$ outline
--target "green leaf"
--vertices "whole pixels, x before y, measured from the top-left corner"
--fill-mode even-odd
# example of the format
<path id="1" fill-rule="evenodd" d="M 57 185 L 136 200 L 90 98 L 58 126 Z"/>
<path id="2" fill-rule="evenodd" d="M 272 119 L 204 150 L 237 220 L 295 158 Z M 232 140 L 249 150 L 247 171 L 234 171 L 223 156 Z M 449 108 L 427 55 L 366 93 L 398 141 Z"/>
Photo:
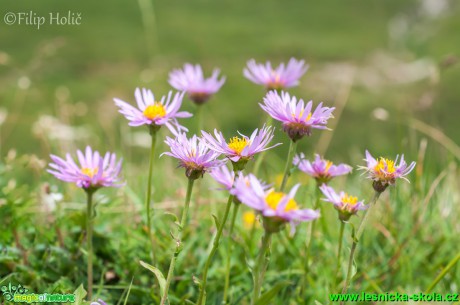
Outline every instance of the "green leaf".
<path id="1" fill-rule="evenodd" d="M 129 297 L 130 292 L 133 282 L 134 277 L 133 277 L 130 284 L 128 289 L 127 294 L 124 301 L 124 305 L 126 305 Z"/>
<path id="2" fill-rule="evenodd" d="M 78 305 L 82 305 L 86 303 L 83 299 L 87 294 L 86 290 L 84 288 L 82 283 L 74 292 L 75 296 L 75 301 L 74 303 L 70 303 L 68 304 Z"/>
<path id="3" fill-rule="evenodd" d="M 171 216 L 173 219 L 175 223 L 179 223 L 179 220 L 176 214 L 169 212 L 164 212 L 164 215 L 169 216 Z"/>
<path id="4" fill-rule="evenodd" d="M 255 305 L 267 305 L 277 294 L 280 290 L 290 285 L 292 283 L 287 281 L 283 281 L 278 283 L 269 290 L 262 295 L 255 303 Z"/>
<path id="5" fill-rule="evenodd" d="M 316 300 L 315 301 L 315 305 L 324 305 L 322 303 Z"/>
<path id="6" fill-rule="evenodd" d="M 145 268 L 152 272 L 156 277 L 158 281 L 159 282 L 161 295 L 163 295 L 165 289 L 166 281 L 164 276 L 161 271 L 157 268 L 149 264 L 142 261 L 140 261 L 140 264 Z"/>
<path id="7" fill-rule="evenodd" d="M 217 230 L 219 230 L 221 223 L 220 225 L 220 221 L 219 221 L 217 216 L 213 214 L 212 215 L 212 216 L 214 219 Z"/>

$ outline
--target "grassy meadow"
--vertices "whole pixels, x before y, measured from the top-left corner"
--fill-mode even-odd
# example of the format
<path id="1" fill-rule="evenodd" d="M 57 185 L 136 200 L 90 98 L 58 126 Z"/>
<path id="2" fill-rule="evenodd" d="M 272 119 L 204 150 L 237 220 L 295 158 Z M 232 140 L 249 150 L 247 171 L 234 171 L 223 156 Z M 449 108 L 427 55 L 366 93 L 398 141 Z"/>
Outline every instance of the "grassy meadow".
<path id="1" fill-rule="evenodd" d="M 459 3 L 453 0 L 397 0 L 306 1 L 178 0 L 98 1 L 4 0 L 0 12 L 32 12 L 39 14 L 81 12 L 81 25 L 52 25 L 0 24 L 0 224 L 0 287 L 10 282 L 19 283 L 36 293 L 73 293 L 82 284 L 86 288 L 85 193 L 72 184 L 59 181 L 46 171 L 52 153 L 61 157 L 89 145 L 102 152 L 111 151 L 123 158 L 124 188 L 104 188 L 95 194 L 97 216 L 94 229 L 94 295 L 109 304 L 160 304 L 160 287 L 155 275 L 140 265 L 139 260 L 150 262 L 150 244 L 146 233 L 144 205 L 148 171 L 150 139 L 147 127 L 130 127 L 113 102 L 114 96 L 135 105 L 134 88 L 144 86 L 160 96 L 169 92 L 168 73 L 188 62 L 202 64 L 207 76 L 217 66 L 226 77 L 225 85 L 202 109 L 204 131 L 222 130 L 227 139 L 237 135 L 237 131 L 248 135 L 268 119 L 259 105 L 266 91 L 243 77 L 243 69 L 249 59 L 277 64 L 293 57 L 304 60 L 311 66 L 298 85 L 287 90 L 298 98 L 336 107 L 329 131 L 314 130 L 313 135 L 299 141 L 298 150 L 311 159 L 316 152 L 337 163 L 347 163 L 354 167 L 352 174 L 334 179 L 330 184 L 337 190 L 346 190 L 368 203 L 373 193 L 371 182 L 357 170 L 367 149 L 375 156 L 390 158 L 403 153 L 408 161 L 417 161 L 416 169 L 408 176 L 410 183 L 401 180 L 382 194 L 368 222 L 356 254 L 350 292 L 386 293 L 395 292 L 410 294 L 429 291 L 443 294 L 460 292 L 460 224 L 460 171 L 458 167 L 460 156 L 460 85 Z M 334 284 L 340 223 L 332 204 L 323 201 L 312 244 L 308 284 L 303 282 L 305 247 L 312 223 L 301 223 L 293 237 L 287 228 L 274 236 L 262 293 L 276 287 L 266 304 L 329 304 L 329 293 L 341 292 L 352 242 L 350 226 L 346 225 L 339 284 Z M 199 289 L 196 279 L 200 278 L 217 229 L 212 216 L 222 217 L 228 194 L 207 175 L 195 185 L 187 227 L 183 233 L 184 248 L 178 259 L 169 294 L 170 304 L 195 304 Z M 183 169 L 178 169 L 176 160 L 159 154 L 169 150 L 163 139 L 172 134 L 164 127 L 159 132 L 153 180 L 153 196 L 156 267 L 166 275 L 174 246 L 169 232 L 177 230 L 175 216 L 180 217 L 187 185 Z M 234 230 L 228 304 L 250 304 L 253 281 L 251 273 L 264 231 L 258 221 L 251 224 L 242 216 L 251 209 L 242 205 Z M 277 121 L 273 143 L 284 143 L 266 152 L 259 177 L 279 187 L 290 142 Z M 227 227 L 209 272 L 206 304 L 222 304 L 229 235 Z M 314 208 L 316 181 L 297 169 L 288 180 L 288 189 L 298 182 L 302 185 L 296 197 L 299 206 Z M 193 133 L 198 133 L 196 118 L 179 120 Z M 185 97 L 182 109 L 194 113 L 197 107 Z M 453 264 L 437 283 L 436 279 L 449 264 Z M 250 173 L 255 162 L 251 160 L 245 172 Z M 350 219 L 356 228 L 361 216 Z M 76 304 L 91 304 L 80 300 Z"/>

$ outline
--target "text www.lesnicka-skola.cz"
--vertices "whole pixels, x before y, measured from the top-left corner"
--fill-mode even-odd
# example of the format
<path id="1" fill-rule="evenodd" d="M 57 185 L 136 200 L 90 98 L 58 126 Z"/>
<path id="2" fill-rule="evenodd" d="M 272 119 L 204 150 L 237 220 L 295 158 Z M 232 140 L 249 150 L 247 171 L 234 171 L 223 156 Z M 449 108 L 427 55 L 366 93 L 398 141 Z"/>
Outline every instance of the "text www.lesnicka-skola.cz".
<path id="1" fill-rule="evenodd" d="M 446 294 L 434 293 L 428 293 L 430 294 L 422 293 L 407 294 L 405 293 L 372 293 L 360 292 L 362 293 L 332 294 L 329 295 L 330 301 L 335 302 L 349 301 L 360 302 L 366 301 L 371 302 L 405 302 L 412 301 L 435 302 L 456 302 L 460 301 L 459 294 L 453 293 Z"/>

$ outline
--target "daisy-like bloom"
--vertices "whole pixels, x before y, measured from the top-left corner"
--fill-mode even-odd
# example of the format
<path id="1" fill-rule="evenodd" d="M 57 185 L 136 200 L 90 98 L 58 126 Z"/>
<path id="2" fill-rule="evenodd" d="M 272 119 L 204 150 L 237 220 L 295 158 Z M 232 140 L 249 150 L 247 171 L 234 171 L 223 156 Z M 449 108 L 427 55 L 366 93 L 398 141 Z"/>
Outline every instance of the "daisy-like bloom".
<path id="1" fill-rule="evenodd" d="M 348 221 L 351 216 L 356 214 L 360 210 L 368 209 L 366 205 L 364 205 L 363 201 L 358 201 L 358 198 L 350 195 L 342 191 L 338 195 L 333 188 L 323 184 L 320 189 L 326 198 L 322 200 L 332 203 L 339 214 L 339 219 L 343 221 Z"/>
<path id="2" fill-rule="evenodd" d="M 186 172 L 186 176 L 190 179 L 197 179 L 203 176 L 208 171 L 216 167 L 223 165 L 225 161 L 216 159 L 220 156 L 220 153 L 210 150 L 208 146 L 204 143 L 203 139 L 193 135 L 193 138 L 188 139 L 185 133 L 180 134 L 174 139 L 167 137 L 165 142 L 170 148 L 170 152 L 165 152 L 161 155 L 167 155 L 179 160 L 179 167 L 185 168 Z"/>
<path id="3" fill-rule="evenodd" d="M 404 159 L 404 155 L 403 154 L 400 159 L 398 154 L 394 161 L 389 159 L 383 158 L 375 159 L 366 149 L 366 159 L 363 159 L 367 162 L 367 166 L 360 166 L 359 169 L 365 170 L 368 174 L 368 178 L 373 179 L 373 186 L 376 191 L 381 193 L 390 185 L 395 185 L 396 179 L 401 178 L 409 182 L 409 181 L 405 176 L 409 174 L 414 168 L 417 162 L 412 162 L 409 166 Z M 400 163 L 398 165 L 398 158 Z"/>
<path id="4" fill-rule="evenodd" d="M 268 61 L 265 65 L 256 63 L 254 59 L 248 61 L 246 67 L 243 72 L 245 77 L 254 83 L 265 86 L 269 90 L 279 90 L 299 85 L 299 79 L 308 69 L 308 67 L 303 60 L 298 61 L 294 58 L 291 58 L 286 66 L 282 63 L 274 69 Z"/>
<path id="5" fill-rule="evenodd" d="M 309 209 L 300 209 L 294 198 L 300 184 L 295 185 L 288 194 L 280 192 L 276 192 L 273 188 L 269 188 L 260 181 L 254 175 L 250 174 L 246 177 L 241 175 L 236 179 L 234 188 L 235 194 L 240 201 L 246 205 L 260 212 L 264 219 L 264 228 L 270 232 L 278 232 L 285 223 L 289 222 L 291 226 L 291 233 L 295 232 L 295 226 L 300 222 L 313 220 L 319 217 L 319 212 Z"/>
<path id="6" fill-rule="evenodd" d="M 214 69 L 210 78 L 204 78 L 202 69 L 200 65 L 193 65 L 188 63 L 184 65 L 183 70 L 177 69 L 173 70 L 169 75 L 169 82 L 171 86 L 180 91 L 185 91 L 190 99 L 191 100 L 198 105 L 204 104 L 207 100 L 221 88 L 225 81 L 225 77 L 218 79 L 220 71 L 219 69 Z"/>
<path id="7" fill-rule="evenodd" d="M 93 302 L 89 305 L 106 305 L 108 304 L 104 302 L 104 301 L 100 299 L 99 298 L 97 302 Z"/>
<path id="8" fill-rule="evenodd" d="M 65 160 L 57 156 L 53 155 L 50 156 L 53 162 L 48 165 L 52 168 L 47 170 L 57 178 L 63 181 L 74 183 L 79 187 L 89 190 L 95 190 L 101 187 L 119 187 L 124 184 L 119 182 L 121 169 L 122 160 L 120 159 L 117 163 L 116 154 L 107 152 L 103 158 L 98 151 L 92 151 L 91 147 L 87 146 L 84 154 L 78 149 L 77 154 L 79 165 L 73 159 L 70 154 L 67 154 Z"/>
<path id="9" fill-rule="evenodd" d="M 138 108 L 136 108 L 125 102 L 117 98 L 114 98 L 114 102 L 119 108 L 119 112 L 125 116 L 130 121 L 129 126 L 137 126 L 146 125 L 151 127 L 155 130 L 159 129 L 164 124 L 175 136 L 182 131 L 187 131 L 187 129 L 178 123 L 177 118 L 188 118 L 192 116 L 191 112 L 179 111 L 181 106 L 184 92 L 180 93 L 179 92 L 172 96 L 172 91 L 169 92 L 167 96 L 163 96 L 159 101 L 154 99 L 155 97 L 151 90 L 145 89 L 140 90 L 138 87 L 135 91 L 135 97 Z"/>
<path id="10" fill-rule="evenodd" d="M 344 164 L 334 165 L 331 161 L 323 159 L 317 154 L 315 154 L 315 159 L 312 163 L 309 160 L 305 159 L 305 155 L 302 153 L 294 157 L 293 164 L 299 168 L 303 172 L 315 178 L 318 182 L 320 184 L 329 182 L 334 177 L 347 174 L 352 171 L 352 167 L 348 165 Z"/>
<path id="11" fill-rule="evenodd" d="M 223 186 L 225 190 L 230 191 L 232 188 L 235 178 L 235 172 L 231 170 L 226 166 L 228 165 L 221 165 L 223 166 L 213 168 L 210 172 L 210 175 L 215 181 Z"/>
<path id="12" fill-rule="evenodd" d="M 210 134 L 202 130 L 202 135 L 210 149 L 211 149 L 221 154 L 223 154 L 235 164 L 240 163 L 244 164 L 251 159 L 256 154 L 282 144 L 278 143 L 267 148 L 268 143 L 272 140 L 274 133 L 274 128 L 265 126 L 261 129 L 256 129 L 249 138 L 239 132 L 241 137 L 236 136 L 232 138 L 227 142 L 221 132 L 218 132 L 215 128 L 214 132 L 215 138 Z"/>
<path id="13" fill-rule="evenodd" d="M 320 129 L 327 129 L 326 125 L 328 120 L 333 117 L 332 113 L 335 107 L 323 107 L 321 102 L 314 111 L 312 111 L 313 101 L 306 103 L 300 98 L 298 102 L 296 97 L 292 96 L 292 97 L 286 92 L 282 92 L 281 96 L 275 91 L 270 91 L 264 98 L 263 103 L 260 104 L 261 108 L 265 111 L 272 117 L 282 123 L 283 129 L 294 142 L 300 139 L 305 135 L 310 136 L 313 128 Z"/>

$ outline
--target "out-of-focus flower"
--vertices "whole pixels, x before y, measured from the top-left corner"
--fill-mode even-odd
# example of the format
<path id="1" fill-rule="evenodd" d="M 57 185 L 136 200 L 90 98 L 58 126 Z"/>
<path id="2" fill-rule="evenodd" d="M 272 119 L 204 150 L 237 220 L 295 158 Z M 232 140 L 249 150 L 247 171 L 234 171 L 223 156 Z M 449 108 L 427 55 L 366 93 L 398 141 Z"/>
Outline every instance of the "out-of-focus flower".
<path id="1" fill-rule="evenodd" d="M 260 225 L 258 221 L 257 220 L 257 216 L 254 211 L 250 210 L 251 211 L 245 211 L 242 216 L 243 222 L 243 224 L 246 229 L 250 229 L 254 227 L 254 226 L 258 226 Z"/>
<path id="2" fill-rule="evenodd" d="M 174 139 L 167 137 L 165 142 L 170 148 L 170 152 L 166 152 L 161 154 L 170 156 L 179 160 L 179 166 L 186 169 L 186 176 L 191 179 L 197 179 L 203 176 L 208 171 L 225 163 L 225 161 L 216 159 L 220 156 L 220 153 L 210 150 L 208 146 L 205 144 L 203 139 L 198 137 L 195 135 L 189 139 L 187 137 L 185 133 L 180 134 Z"/>
<path id="3" fill-rule="evenodd" d="M 154 95 L 151 90 L 145 89 L 140 90 L 138 87 L 135 91 L 135 97 L 138 108 L 136 108 L 125 102 L 117 98 L 114 98 L 115 103 L 119 108 L 119 112 L 125 116 L 130 121 L 129 126 L 136 126 L 147 125 L 159 128 L 164 124 L 175 136 L 182 131 L 187 131 L 187 129 L 178 123 L 177 118 L 187 118 L 192 116 L 191 112 L 179 111 L 181 106 L 184 93 L 176 93 L 172 98 L 172 91 L 169 92 L 167 96 L 163 96 L 160 101 L 156 101 Z"/>
<path id="4" fill-rule="evenodd" d="M 256 154 L 282 144 L 280 143 L 267 147 L 268 143 L 272 140 L 274 131 L 273 127 L 267 127 L 265 126 L 261 129 L 256 129 L 250 137 L 240 134 L 241 138 L 236 136 L 230 139 L 231 140 L 227 143 L 222 133 L 214 130 L 215 139 L 211 134 L 202 131 L 202 135 L 210 149 L 225 155 L 234 163 L 250 161 L 249 160 Z"/>
<path id="5" fill-rule="evenodd" d="M 308 67 L 303 60 L 299 61 L 291 57 L 286 67 L 282 62 L 276 69 L 272 68 L 271 63 L 267 61 L 265 65 L 256 63 L 254 59 L 248 61 L 247 66 L 243 71 L 245 77 L 254 83 L 265 86 L 269 90 L 279 90 L 299 85 L 299 78 L 307 71 Z"/>
<path id="6" fill-rule="evenodd" d="M 326 183 L 336 176 L 344 175 L 349 173 L 352 171 L 352 167 L 348 165 L 344 164 L 335 165 L 330 161 L 323 159 L 317 154 L 315 154 L 315 161 L 311 162 L 305 159 L 305 155 L 302 153 L 294 157 L 293 164 L 297 166 L 301 171 L 313 177 L 320 183 Z"/>
<path id="7" fill-rule="evenodd" d="M 89 305 L 106 305 L 108 304 L 104 302 L 104 301 L 100 299 L 99 298 L 97 302 L 91 302 L 91 304 Z"/>
<path id="8" fill-rule="evenodd" d="M 41 187 L 40 196 L 41 201 L 43 210 L 48 213 L 53 212 L 56 208 L 56 204 L 64 199 L 63 194 L 53 192 L 52 189 L 49 184 L 46 183 Z"/>
<path id="9" fill-rule="evenodd" d="M 348 221 L 351 216 L 356 214 L 359 210 L 363 210 L 367 208 L 362 201 L 358 201 L 358 198 L 350 195 L 342 191 L 338 195 L 333 188 L 323 184 L 320 189 L 326 198 L 322 200 L 332 203 L 337 211 L 339 212 L 339 219 L 343 221 Z"/>
<path id="10" fill-rule="evenodd" d="M 359 169 L 365 170 L 368 174 L 368 178 L 373 180 L 373 185 L 374 189 L 378 192 L 382 192 L 390 185 L 395 185 L 396 179 L 401 178 L 409 182 L 409 181 L 405 176 L 409 174 L 414 168 L 417 162 L 412 162 L 409 166 L 404 159 L 404 155 L 402 155 L 400 159 L 398 154 L 393 162 L 392 160 L 381 157 L 380 159 L 375 159 L 366 149 L 366 159 L 364 159 L 368 165 L 364 166 L 359 166 Z M 398 165 L 398 158 L 400 163 Z"/>
<path id="11" fill-rule="evenodd" d="M 319 217 L 319 212 L 309 209 L 300 209 L 294 199 L 294 197 L 300 185 L 300 184 L 295 185 L 288 194 L 280 192 L 276 192 L 272 187 L 270 189 L 250 173 L 247 177 L 241 175 L 236 179 L 234 188 L 236 197 L 244 204 L 260 212 L 264 219 L 264 228 L 271 232 L 276 232 L 288 221 L 291 225 L 291 232 L 295 232 L 295 226 L 300 222 L 313 220 Z"/>
<path id="12" fill-rule="evenodd" d="M 335 107 L 322 107 L 323 103 L 319 104 L 316 109 L 312 112 L 313 101 L 306 103 L 301 99 L 297 100 L 296 96 L 291 96 L 286 92 L 282 92 L 281 96 L 275 91 L 270 91 L 264 98 L 263 103 L 260 104 L 261 108 L 265 111 L 272 117 L 282 123 L 283 129 L 294 142 L 300 139 L 305 135 L 310 136 L 313 128 L 322 129 L 327 129 L 326 125 L 328 120 L 333 117 L 332 113 Z"/>
<path id="13" fill-rule="evenodd" d="M 72 157 L 68 153 L 65 160 L 57 156 L 53 155 L 50 156 L 53 162 L 49 164 L 50 169 L 46 170 L 62 181 L 74 183 L 79 187 L 89 190 L 95 190 L 101 187 L 119 187 L 124 184 L 119 182 L 121 169 L 122 160 L 121 159 L 117 162 L 115 154 L 107 152 L 103 158 L 98 151 L 92 151 L 91 147 L 87 146 L 84 155 L 79 149 L 77 152 L 78 160 L 81 165 L 77 165 Z"/>
<path id="14" fill-rule="evenodd" d="M 217 182 L 223 186 L 225 190 L 230 191 L 232 188 L 235 178 L 235 172 L 231 170 L 226 166 L 228 165 L 221 165 L 223 166 L 213 168 L 210 172 L 210 176 Z"/>
<path id="15" fill-rule="evenodd" d="M 8 111 L 4 108 L 0 108 L 0 127 L 6 120 L 8 115 Z"/>
<path id="16" fill-rule="evenodd" d="M 214 69 L 210 78 L 204 78 L 202 69 L 200 65 L 193 65 L 188 63 L 184 65 L 183 70 L 177 69 L 173 70 L 169 75 L 169 82 L 171 86 L 180 91 L 185 91 L 190 99 L 191 100 L 198 105 L 204 104 L 207 100 L 221 88 L 225 81 L 225 77 L 218 79 L 220 71 L 219 69 Z"/>
<path id="17" fill-rule="evenodd" d="M 63 123 L 57 118 L 52 116 L 46 115 L 42 115 L 32 126 L 32 133 L 39 137 L 46 137 L 52 140 L 68 141 L 71 142 L 78 140 L 84 140 L 88 138 L 89 132 L 86 127 L 76 127 L 68 125 Z"/>

